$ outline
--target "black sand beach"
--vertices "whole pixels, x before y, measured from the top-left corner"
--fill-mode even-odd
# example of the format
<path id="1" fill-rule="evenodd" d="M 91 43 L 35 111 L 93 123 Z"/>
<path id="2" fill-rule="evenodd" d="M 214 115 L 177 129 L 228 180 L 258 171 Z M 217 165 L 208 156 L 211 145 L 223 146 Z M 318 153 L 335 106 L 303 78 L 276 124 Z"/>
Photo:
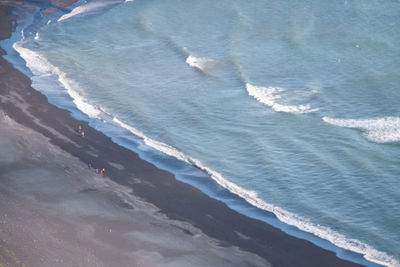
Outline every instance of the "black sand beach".
<path id="1" fill-rule="evenodd" d="M 340 259 L 332 252 L 320 248 L 310 242 L 290 236 L 264 222 L 247 217 L 231 209 L 221 202 L 209 197 L 195 188 L 179 181 L 171 174 L 139 158 L 137 154 L 115 143 L 108 137 L 91 127 L 86 122 L 74 120 L 68 111 L 60 109 L 50 104 L 45 96 L 31 88 L 31 80 L 1 57 L 0 62 L 0 213 L 0 264 L 7 266 L 94 266 L 311 266 L 360 266 L 351 262 Z M 12 7 L 8 2 L 0 1 L 0 38 L 8 38 L 13 29 L 12 22 L 15 18 L 11 15 Z M 78 125 L 82 125 L 85 132 L 85 138 L 76 132 Z M 95 173 L 93 168 L 105 168 L 106 176 Z"/>

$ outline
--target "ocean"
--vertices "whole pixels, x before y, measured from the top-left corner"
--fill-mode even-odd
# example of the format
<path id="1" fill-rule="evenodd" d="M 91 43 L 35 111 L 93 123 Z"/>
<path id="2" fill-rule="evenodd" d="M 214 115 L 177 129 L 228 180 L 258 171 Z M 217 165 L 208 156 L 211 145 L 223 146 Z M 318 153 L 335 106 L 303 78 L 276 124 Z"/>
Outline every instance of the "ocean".
<path id="1" fill-rule="evenodd" d="M 74 117 L 88 121 L 93 126 L 161 168 L 171 171 L 179 179 L 193 185 L 242 213 L 265 221 L 293 235 L 306 239 L 335 252 L 341 257 L 370 266 L 400 266 L 400 76 L 399 71 L 400 63 L 400 3 L 396 1 L 246 1 L 242 0 L 198 1 L 167 0 L 169 1 L 81 1 L 71 8 L 72 12 L 30 16 L 22 20 L 13 38 L 21 40 L 13 44 L 14 52 L 9 49 L 8 59 L 32 78 L 34 88 L 48 96 L 50 102 L 71 111 Z"/>

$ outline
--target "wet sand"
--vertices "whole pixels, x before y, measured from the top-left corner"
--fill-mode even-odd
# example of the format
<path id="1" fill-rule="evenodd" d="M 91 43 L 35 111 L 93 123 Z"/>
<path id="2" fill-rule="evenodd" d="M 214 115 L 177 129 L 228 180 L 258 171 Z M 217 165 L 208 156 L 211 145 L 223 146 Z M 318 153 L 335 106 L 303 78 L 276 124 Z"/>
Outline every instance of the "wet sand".
<path id="1" fill-rule="evenodd" d="M 32 88 L 30 79 L 18 71 L 4 59 L 0 58 L 0 226 L 0 263 L 10 262 L 16 265 L 23 263 L 28 266 L 271 266 L 359 266 L 353 263 L 337 258 L 334 253 L 320 248 L 310 242 L 290 236 L 267 224 L 240 214 L 219 201 L 209 197 L 195 188 L 179 181 L 171 174 L 139 158 L 137 154 L 116 144 L 108 137 L 92 128 L 86 122 L 74 120 L 68 111 L 60 109 L 48 103 L 47 98 Z M 3 36 L 10 36 L 12 16 L 0 20 Z M 106 176 L 95 174 L 93 168 L 106 168 Z M 10 7 L 0 6 L 0 14 L 10 14 Z M 82 125 L 85 132 L 84 138 L 77 131 L 78 125 Z"/>

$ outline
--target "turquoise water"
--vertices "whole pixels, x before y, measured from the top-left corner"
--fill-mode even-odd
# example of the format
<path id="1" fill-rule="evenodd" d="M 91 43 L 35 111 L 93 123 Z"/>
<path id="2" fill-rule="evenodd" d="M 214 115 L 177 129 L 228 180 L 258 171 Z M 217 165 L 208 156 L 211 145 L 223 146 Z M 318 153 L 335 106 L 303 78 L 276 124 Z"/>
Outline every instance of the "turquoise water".
<path id="1" fill-rule="evenodd" d="M 274 213 L 280 221 L 328 241 L 338 247 L 362 254 L 369 261 L 389 266 L 399 266 L 400 258 L 400 141 L 399 74 L 400 50 L 399 3 L 395 1 L 200 1 L 151 1 L 137 0 L 128 2 L 102 1 L 86 2 L 61 18 L 41 19 L 39 25 L 14 46 L 27 63 L 33 74 L 33 85 L 62 106 L 83 111 L 91 122 L 101 129 L 111 125 L 127 130 L 124 138 L 130 135 L 143 141 L 137 149 L 145 151 L 151 148 L 196 167 L 208 175 L 200 179 L 211 179 L 257 208 Z M 110 130 L 106 133 L 118 139 L 121 133 Z"/>

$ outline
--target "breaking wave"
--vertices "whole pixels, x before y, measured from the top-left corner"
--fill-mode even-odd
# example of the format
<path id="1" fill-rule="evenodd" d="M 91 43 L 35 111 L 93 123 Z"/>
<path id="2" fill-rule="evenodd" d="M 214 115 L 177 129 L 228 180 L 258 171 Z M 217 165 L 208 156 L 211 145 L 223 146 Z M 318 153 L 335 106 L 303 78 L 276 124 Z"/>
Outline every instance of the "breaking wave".
<path id="1" fill-rule="evenodd" d="M 212 59 L 201 57 L 197 57 L 190 55 L 189 55 L 186 60 L 186 63 L 190 66 L 198 69 L 202 71 L 204 71 L 207 69 L 214 67 L 216 62 L 214 59 Z"/>
<path id="2" fill-rule="evenodd" d="M 126 124 L 119 120 L 119 119 L 115 117 L 114 116 L 113 121 L 123 128 L 129 131 L 135 135 L 143 139 L 146 145 L 164 153 L 175 158 L 182 161 L 187 162 L 187 158 L 184 154 L 173 147 L 166 144 L 150 138 L 138 130 L 133 127 Z"/>
<path id="3" fill-rule="evenodd" d="M 25 61 L 27 67 L 31 70 L 34 75 L 33 80 L 35 80 L 51 76 L 55 76 L 71 97 L 73 101 L 77 108 L 92 118 L 96 118 L 101 114 L 101 110 L 93 105 L 75 89 L 80 87 L 78 83 L 68 78 L 66 74 L 53 65 L 43 56 L 39 53 L 24 47 L 23 46 L 23 41 L 21 41 L 14 43 L 13 47 L 20 55 Z"/>
<path id="4" fill-rule="evenodd" d="M 106 1 L 102 2 L 95 1 L 82 5 L 80 5 L 75 8 L 70 12 L 62 16 L 58 19 L 58 22 L 60 22 L 71 18 L 77 15 L 78 15 L 90 12 L 95 11 L 100 8 L 101 8 L 111 5 L 109 4 L 114 4 L 119 2 L 117 1 Z"/>
<path id="5" fill-rule="evenodd" d="M 284 105 L 277 102 L 278 99 L 281 99 L 281 95 L 278 94 L 286 90 L 282 88 L 278 87 L 267 87 L 257 86 L 246 83 L 246 89 L 249 95 L 253 97 L 258 101 L 263 104 L 270 107 L 274 110 L 278 112 L 295 113 L 309 113 L 317 111 L 319 109 L 311 109 L 310 105 Z"/>
<path id="6" fill-rule="evenodd" d="M 371 119 L 341 119 L 335 118 L 323 117 L 322 120 L 330 124 L 335 125 L 341 127 L 358 129 L 362 131 L 365 138 L 370 141 L 378 143 L 383 143 L 396 142 L 400 141 L 400 117 L 387 117 Z"/>

